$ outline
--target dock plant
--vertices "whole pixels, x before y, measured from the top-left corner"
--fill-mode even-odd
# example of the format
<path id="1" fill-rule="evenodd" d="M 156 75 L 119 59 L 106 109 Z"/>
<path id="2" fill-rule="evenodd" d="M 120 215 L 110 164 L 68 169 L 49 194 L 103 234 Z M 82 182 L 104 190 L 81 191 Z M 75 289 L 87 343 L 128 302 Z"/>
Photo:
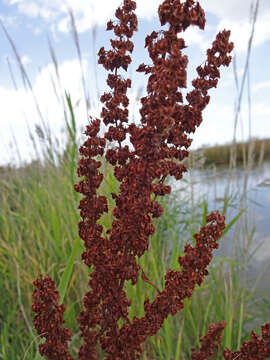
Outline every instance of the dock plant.
<path id="1" fill-rule="evenodd" d="M 82 341 L 78 354 L 80 360 L 97 360 L 101 348 L 108 360 L 131 360 L 140 358 L 144 351 L 143 345 L 148 337 L 154 336 L 162 327 L 166 318 L 183 310 L 185 299 L 190 298 L 196 287 L 201 285 L 208 273 L 208 268 L 225 226 L 225 217 L 217 211 L 206 215 L 206 223 L 194 236 L 194 246 L 186 243 L 183 256 L 178 257 L 178 270 L 168 269 L 167 274 L 159 274 L 165 278 L 164 288 L 158 288 L 137 261 L 149 248 L 151 237 L 155 232 L 153 219 L 162 216 L 163 209 L 157 198 L 171 193 L 171 187 L 164 182 L 170 176 L 179 182 L 187 168 L 182 162 L 187 156 L 192 141 L 190 136 L 202 122 L 202 112 L 210 101 L 209 90 L 217 86 L 220 75 L 219 67 L 230 65 L 233 44 L 230 40 L 230 30 L 224 30 L 218 33 L 211 47 L 207 50 L 205 63 L 197 67 L 197 77 L 192 82 L 192 89 L 184 96 L 181 89 L 187 89 L 187 73 L 188 57 L 182 53 L 187 46 L 180 34 L 191 26 L 196 26 L 203 30 L 205 26 L 205 14 L 199 3 L 192 0 L 164 0 L 158 8 L 158 14 L 161 26 L 166 26 L 165 30 L 154 31 L 146 37 L 145 44 L 152 62 L 151 66 L 142 64 L 136 70 L 148 76 L 147 95 L 141 98 L 140 122 L 129 123 L 129 118 L 127 90 L 131 87 L 131 80 L 122 76 L 119 71 L 128 70 L 134 45 L 131 39 L 137 28 L 136 1 L 125 0 L 115 13 L 117 20 L 107 22 L 107 30 L 114 32 L 116 39 L 111 40 L 111 50 L 99 49 L 98 61 L 108 72 L 107 83 L 110 89 L 100 97 L 103 107 L 99 118 L 91 118 L 85 130 L 86 139 L 79 150 L 81 157 L 78 163 L 77 175 L 82 179 L 75 185 L 75 191 L 82 195 L 79 206 L 81 220 L 79 224 L 79 236 L 83 240 L 85 249 L 81 258 L 89 269 L 89 290 L 83 298 L 83 308 L 78 317 Z M 59 303 L 59 293 L 51 276 L 47 275 L 34 281 L 33 303 L 32 308 L 35 313 L 34 325 L 40 337 L 45 340 L 39 347 L 40 354 L 50 360 L 72 360 L 67 343 L 71 340 L 71 331 L 64 327 L 64 305 Z M 270 357 L 270 323 L 263 325 L 261 338 L 252 332 L 250 341 L 244 343 L 238 351 L 224 350 L 223 359 L 265 359 Z M 119 183 L 119 192 L 111 194 L 114 203 L 112 227 L 106 230 L 102 224 L 102 216 L 110 210 L 107 197 L 97 193 L 105 175 L 99 171 L 102 164 L 99 157 L 103 157 L 114 167 L 114 177 Z M 135 286 L 140 277 L 156 290 L 154 300 L 144 299 L 144 316 L 129 316 L 129 308 L 136 299 L 129 299 L 125 290 L 126 281 Z M 201 339 L 201 348 L 192 350 L 192 360 L 214 359 L 226 322 L 211 325 Z M 101 134 L 101 122 L 107 129 Z M 130 145 L 124 144 L 129 139 Z"/>

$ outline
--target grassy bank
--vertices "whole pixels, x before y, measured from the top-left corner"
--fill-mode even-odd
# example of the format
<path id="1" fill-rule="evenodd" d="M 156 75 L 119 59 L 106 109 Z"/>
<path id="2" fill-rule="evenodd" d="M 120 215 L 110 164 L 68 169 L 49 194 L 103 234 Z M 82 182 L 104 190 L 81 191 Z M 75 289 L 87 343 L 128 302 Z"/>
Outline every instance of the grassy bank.
<path id="1" fill-rule="evenodd" d="M 252 156 L 253 166 L 261 165 L 263 161 L 270 161 L 270 138 L 260 139 L 254 138 L 250 141 L 244 142 L 239 142 L 235 143 L 235 166 L 246 166 L 249 161 L 249 157 Z M 190 156 L 191 158 L 190 163 L 195 159 L 197 164 L 205 166 L 210 166 L 214 165 L 217 167 L 229 167 L 232 155 L 232 151 L 233 145 L 230 143 L 228 144 L 212 146 L 205 146 L 197 150 L 191 151 Z"/>

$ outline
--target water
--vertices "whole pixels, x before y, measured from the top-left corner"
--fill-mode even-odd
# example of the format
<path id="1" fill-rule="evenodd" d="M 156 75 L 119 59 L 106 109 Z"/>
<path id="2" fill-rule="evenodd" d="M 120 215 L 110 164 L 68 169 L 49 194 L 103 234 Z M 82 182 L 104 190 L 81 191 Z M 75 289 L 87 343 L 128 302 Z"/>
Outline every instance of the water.
<path id="1" fill-rule="evenodd" d="M 254 228 L 254 235 L 249 250 L 250 254 L 260 243 L 261 245 L 249 262 L 247 272 L 249 279 L 254 279 L 269 263 L 269 268 L 258 284 L 258 290 L 270 290 L 270 183 L 270 162 L 264 162 L 262 166 L 251 169 L 247 177 L 245 170 L 241 168 L 231 169 L 204 170 L 192 170 L 183 177 L 188 183 L 174 182 L 171 187 L 176 191 L 176 196 L 182 194 L 184 189 L 185 195 L 190 197 L 190 206 L 196 206 L 199 200 L 206 199 L 209 206 L 209 212 L 217 210 L 222 211 L 224 203 L 224 198 L 230 197 L 228 210 L 226 218 L 226 224 L 239 212 L 241 208 L 246 208 L 246 212 L 242 216 L 239 225 L 234 225 L 232 229 L 227 233 L 226 239 L 222 239 L 220 243 L 220 249 L 216 251 L 216 255 L 229 256 L 233 256 L 237 248 L 245 246 L 248 241 L 248 237 Z M 240 223 L 245 224 L 247 232 L 241 231 L 236 234 L 237 228 L 239 232 Z M 237 238 L 238 244 L 234 243 Z"/>

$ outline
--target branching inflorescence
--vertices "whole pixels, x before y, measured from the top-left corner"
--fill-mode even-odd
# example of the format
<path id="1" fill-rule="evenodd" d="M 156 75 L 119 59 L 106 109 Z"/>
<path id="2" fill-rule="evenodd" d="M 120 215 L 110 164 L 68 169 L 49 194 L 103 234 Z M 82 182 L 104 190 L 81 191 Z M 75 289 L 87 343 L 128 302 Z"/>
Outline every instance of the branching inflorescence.
<path id="1" fill-rule="evenodd" d="M 83 299 L 84 309 L 78 317 L 83 343 L 79 351 L 79 360 L 98 359 L 98 344 L 104 350 L 108 360 L 124 359 L 129 360 L 140 358 L 143 351 L 142 345 L 148 337 L 156 334 L 169 314 L 175 314 L 184 307 L 183 300 L 191 296 L 196 284 L 200 285 L 208 273 L 207 268 L 212 258 L 213 250 L 218 248 L 218 241 L 225 226 L 225 217 L 216 212 L 207 216 L 207 223 L 195 236 L 196 246 L 185 245 L 185 255 L 178 259 L 180 271 L 169 270 L 165 276 L 165 287 L 160 291 L 149 279 L 136 261 L 148 248 L 150 235 L 154 234 L 153 218 L 161 217 L 163 209 L 156 198 L 170 193 L 171 187 L 164 184 L 168 174 L 178 181 L 187 170 L 181 162 L 187 155 L 191 140 L 187 135 L 193 133 L 202 121 L 202 112 L 210 100 L 208 90 L 217 86 L 220 65 L 229 66 L 233 45 L 229 40 L 230 31 L 224 30 L 218 34 L 211 48 L 207 50 L 207 59 L 204 65 L 197 68 L 198 77 L 192 81 L 193 88 L 186 96 L 186 105 L 180 89 L 187 87 L 187 57 L 181 53 L 186 46 L 185 41 L 177 35 L 193 24 L 204 30 L 205 14 L 199 3 L 192 0 L 166 0 L 159 6 L 158 13 L 161 25 L 168 25 L 168 30 L 154 31 L 146 38 L 145 43 L 152 61 L 152 65 L 141 64 L 137 70 L 148 74 L 147 95 L 141 99 L 141 125 L 128 124 L 128 104 L 127 89 L 131 87 L 131 79 L 125 79 L 118 73 L 121 68 L 127 71 L 133 49 L 131 38 L 137 29 L 137 18 L 134 12 L 136 5 L 135 1 L 125 0 L 123 4 L 115 13 L 118 22 L 108 21 L 106 30 L 113 30 L 118 40 L 111 40 L 112 50 L 106 51 L 103 46 L 98 53 L 99 61 L 109 73 L 106 84 L 112 89 L 99 98 L 103 104 L 101 118 L 107 129 L 103 137 L 99 136 L 101 119 L 92 119 L 85 132 L 87 139 L 80 148 L 81 158 L 78 165 L 78 176 L 83 178 L 74 188 L 83 195 L 79 207 L 82 220 L 79 224 L 79 234 L 85 246 L 82 258 L 87 266 L 93 268 L 89 282 L 90 289 Z M 36 281 L 33 296 L 33 311 L 37 312 L 34 322 L 38 334 L 47 340 L 40 347 L 40 352 L 48 359 L 69 360 L 73 358 L 68 354 L 67 343 L 71 336 L 69 330 L 62 328 L 64 307 L 57 304 L 58 294 L 52 280 L 48 277 Z M 97 155 L 104 156 L 114 168 L 114 175 L 120 184 L 119 194 L 111 193 L 116 205 L 113 211 L 114 220 L 110 229 L 106 230 L 97 222 L 108 209 L 107 197 L 97 195 L 97 191 L 103 180 L 103 175 L 99 170 L 101 162 L 97 160 Z M 137 283 L 140 273 L 143 280 L 153 285 L 157 291 L 156 298 L 151 302 L 147 298 L 144 303 L 145 314 L 142 318 L 128 316 L 131 303 L 124 290 L 125 281 L 131 280 L 133 286 Z M 211 325 L 202 342 L 202 347 L 197 353 L 193 348 L 192 359 L 211 359 L 221 339 L 221 333 L 226 324 Z M 123 144 L 129 134 L 133 149 Z M 224 352 L 225 359 L 232 359 L 233 353 L 228 350 Z M 252 359 L 261 359 L 262 350 L 258 350 L 258 355 L 254 352 Z M 111 141 L 118 145 L 113 149 L 107 146 Z M 269 332 L 265 326 L 265 338 L 270 339 Z M 247 359 L 241 352 L 239 359 Z"/>

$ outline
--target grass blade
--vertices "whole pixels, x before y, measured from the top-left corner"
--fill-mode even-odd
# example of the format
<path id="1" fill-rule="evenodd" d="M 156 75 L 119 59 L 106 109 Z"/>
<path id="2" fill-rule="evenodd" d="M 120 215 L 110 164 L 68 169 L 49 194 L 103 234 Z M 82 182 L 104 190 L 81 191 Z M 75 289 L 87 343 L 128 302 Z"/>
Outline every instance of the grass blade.
<path id="1" fill-rule="evenodd" d="M 66 293 L 67 289 L 71 276 L 73 270 L 73 266 L 81 244 L 81 241 L 79 237 L 77 237 L 74 244 L 71 254 L 68 260 L 67 265 L 65 269 L 61 278 L 60 283 L 58 288 L 60 297 L 60 304 L 62 304 Z"/>

